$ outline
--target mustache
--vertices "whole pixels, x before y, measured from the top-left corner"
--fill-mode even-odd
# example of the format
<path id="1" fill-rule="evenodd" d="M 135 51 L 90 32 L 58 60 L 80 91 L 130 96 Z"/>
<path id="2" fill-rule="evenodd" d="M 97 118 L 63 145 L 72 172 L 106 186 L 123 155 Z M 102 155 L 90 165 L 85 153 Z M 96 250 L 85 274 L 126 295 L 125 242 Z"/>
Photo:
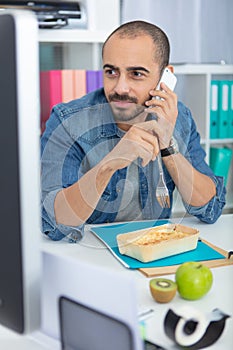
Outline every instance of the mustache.
<path id="1" fill-rule="evenodd" d="M 125 94 L 119 95 L 118 93 L 114 93 L 114 94 L 109 95 L 109 100 L 112 101 L 128 101 L 132 102 L 136 104 L 138 103 L 138 99 L 135 97 L 131 97 L 127 94 Z"/>

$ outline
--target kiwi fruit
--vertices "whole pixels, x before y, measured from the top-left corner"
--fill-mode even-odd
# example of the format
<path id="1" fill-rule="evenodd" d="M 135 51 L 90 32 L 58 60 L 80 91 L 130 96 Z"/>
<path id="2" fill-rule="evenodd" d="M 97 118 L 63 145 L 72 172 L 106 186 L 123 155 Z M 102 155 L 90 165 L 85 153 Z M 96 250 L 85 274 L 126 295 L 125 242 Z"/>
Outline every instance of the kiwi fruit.
<path id="1" fill-rule="evenodd" d="M 174 297 L 176 293 L 177 289 L 177 284 L 173 281 L 169 279 L 161 278 L 153 278 L 155 279 L 151 279 L 149 283 L 150 289 L 151 294 L 155 301 L 159 303 L 166 303 L 172 300 Z"/>

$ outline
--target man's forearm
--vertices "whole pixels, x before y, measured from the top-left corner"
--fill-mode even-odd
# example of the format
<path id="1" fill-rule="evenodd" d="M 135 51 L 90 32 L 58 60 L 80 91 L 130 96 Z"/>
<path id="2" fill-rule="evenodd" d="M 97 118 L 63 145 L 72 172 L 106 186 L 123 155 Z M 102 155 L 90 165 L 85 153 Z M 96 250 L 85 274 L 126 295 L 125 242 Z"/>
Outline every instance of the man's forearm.
<path id="1" fill-rule="evenodd" d="M 187 159 L 183 157 L 180 153 L 174 155 L 163 158 L 164 163 L 178 189 L 181 196 L 185 202 L 193 206 L 202 206 L 209 202 L 210 199 L 213 198 L 216 193 L 216 188 L 214 183 L 210 177 L 199 172 L 189 163 Z"/>
<path id="2" fill-rule="evenodd" d="M 78 226 L 84 223 L 90 216 L 96 207 L 98 202 L 100 198 L 115 170 L 112 169 L 105 164 L 100 163 L 88 172 L 78 181 L 71 186 L 67 188 L 62 190 L 57 194 L 54 205 L 55 215 L 57 223 L 72 226 Z"/>
<path id="3" fill-rule="evenodd" d="M 78 181 L 69 187 L 60 191 L 56 197 L 54 205 L 55 215 L 57 223 L 73 226 L 77 226 L 83 224 L 88 219 L 95 209 L 102 194 L 115 171 L 126 167 L 139 157 L 142 159 L 142 163 L 146 165 L 153 159 L 156 157 L 159 149 L 157 139 L 147 130 L 152 122 L 148 122 L 146 123 L 141 123 L 140 127 L 132 126 L 124 136 L 112 150 L 112 151 L 105 156 L 101 162 L 89 171 Z"/>

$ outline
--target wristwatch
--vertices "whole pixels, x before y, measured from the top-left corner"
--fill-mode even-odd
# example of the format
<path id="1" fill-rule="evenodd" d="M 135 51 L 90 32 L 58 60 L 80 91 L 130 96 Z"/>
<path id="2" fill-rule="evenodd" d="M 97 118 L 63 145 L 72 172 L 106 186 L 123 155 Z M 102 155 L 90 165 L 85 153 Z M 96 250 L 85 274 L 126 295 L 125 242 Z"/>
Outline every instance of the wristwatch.
<path id="1" fill-rule="evenodd" d="M 165 148 L 160 151 L 161 155 L 161 157 L 163 157 L 170 156 L 170 155 L 179 153 L 179 149 L 178 144 L 175 138 L 173 137 L 172 136 L 169 147 L 167 148 Z"/>

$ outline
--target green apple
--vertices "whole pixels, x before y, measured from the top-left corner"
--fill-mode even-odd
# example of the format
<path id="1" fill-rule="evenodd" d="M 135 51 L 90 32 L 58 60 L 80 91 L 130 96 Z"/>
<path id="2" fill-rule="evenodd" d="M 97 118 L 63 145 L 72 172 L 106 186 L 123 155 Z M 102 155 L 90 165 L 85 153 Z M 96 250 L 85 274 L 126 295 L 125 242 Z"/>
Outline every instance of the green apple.
<path id="1" fill-rule="evenodd" d="M 176 271 L 175 278 L 177 284 L 177 288 L 179 293 L 182 298 L 189 300 L 196 300 L 202 298 L 211 288 L 213 281 L 213 276 L 211 270 L 206 266 L 199 262 L 186 262 L 180 265 Z"/>

